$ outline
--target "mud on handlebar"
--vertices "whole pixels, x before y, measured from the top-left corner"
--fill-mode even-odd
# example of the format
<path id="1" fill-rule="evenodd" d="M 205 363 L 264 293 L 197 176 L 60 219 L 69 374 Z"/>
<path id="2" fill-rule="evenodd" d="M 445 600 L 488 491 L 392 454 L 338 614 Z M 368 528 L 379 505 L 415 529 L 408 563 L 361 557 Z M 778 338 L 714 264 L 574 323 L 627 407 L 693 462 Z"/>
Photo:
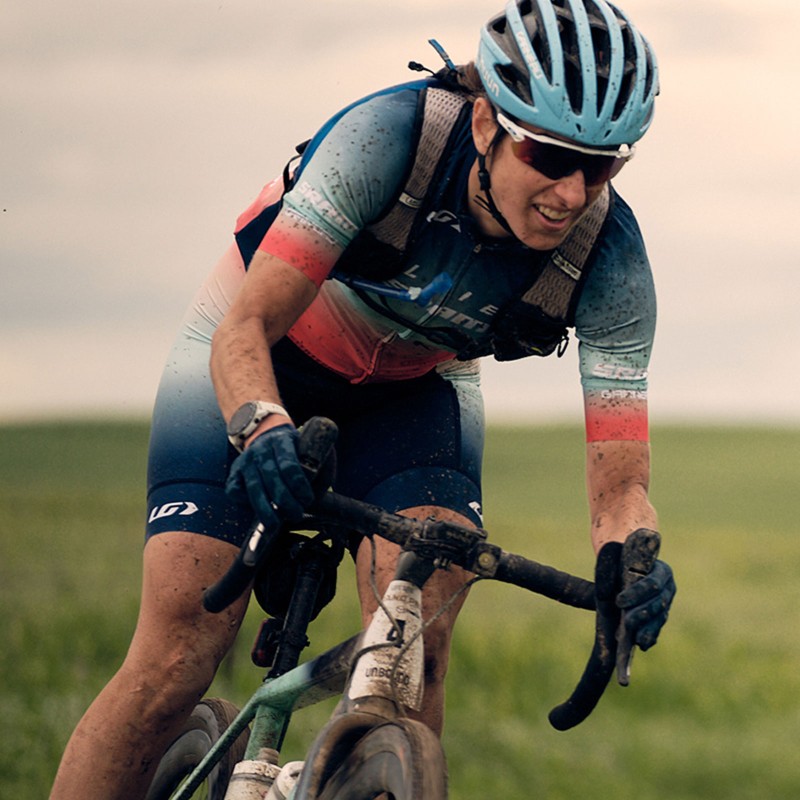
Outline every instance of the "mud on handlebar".
<path id="1" fill-rule="evenodd" d="M 442 569 L 453 563 L 481 577 L 512 584 L 568 605 L 596 611 L 595 640 L 583 674 L 570 697 L 550 712 L 548 721 L 558 730 L 570 729 L 586 719 L 598 703 L 616 666 L 626 673 L 619 683 L 627 685 L 631 646 L 621 633 L 620 612 L 615 603 L 620 577 L 625 571 L 648 572 L 658 552 L 658 534 L 651 531 L 638 531 L 630 536 L 624 545 L 604 547 L 597 561 L 594 583 L 516 554 L 507 552 L 487 541 L 486 531 L 443 521 L 410 519 L 328 490 L 320 480 L 338 432 L 334 422 L 317 416 L 302 426 L 299 448 L 300 460 L 319 496 L 302 521 L 288 527 L 297 530 L 319 530 L 332 525 L 366 536 L 378 535 L 428 559 Z M 203 604 L 208 611 L 219 612 L 235 601 L 248 587 L 260 564 L 265 562 L 275 537 L 267 536 L 259 524 L 248 538 L 226 574 L 204 593 Z"/>

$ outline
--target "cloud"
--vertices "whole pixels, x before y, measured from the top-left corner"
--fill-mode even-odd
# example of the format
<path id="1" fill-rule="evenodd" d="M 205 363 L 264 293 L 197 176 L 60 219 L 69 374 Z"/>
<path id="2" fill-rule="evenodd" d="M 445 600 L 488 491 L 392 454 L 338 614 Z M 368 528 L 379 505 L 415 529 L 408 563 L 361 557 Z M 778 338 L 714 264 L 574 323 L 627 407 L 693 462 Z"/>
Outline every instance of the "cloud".
<path id="1" fill-rule="evenodd" d="M 473 57 L 479 27 L 502 3 L 408 0 L 402 4 L 353 0 L 320 3 L 280 0 L 176 0 L 169 4 L 127 0 L 105 6 L 78 0 L 69 4 L 11 4 L 0 30 L 0 175 L 0 271 L 0 335 L 4 340 L 3 374 L 10 376 L 0 404 L 0 415 L 31 407 L 31 399 L 68 397 L 75 408 L 98 401 L 148 407 L 166 345 L 195 286 L 228 244 L 235 217 L 290 156 L 293 148 L 340 106 L 369 91 L 411 77 L 405 66 L 410 58 L 437 67 L 439 59 L 425 40 L 437 36 L 457 62 Z M 757 6 L 737 0 L 630 0 L 623 4 L 659 51 L 663 87 L 656 118 L 633 163 L 622 172 L 617 185 L 635 209 L 647 239 L 660 296 L 659 335 L 653 365 L 654 409 L 728 408 L 796 418 L 797 376 L 780 373 L 786 354 L 800 349 L 800 334 L 793 312 L 799 251 L 795 231 L 800 205 L 795 133 L 800 125 L 793 62 L 800 9 L 793 0 L 765 0 Z M 486 366 L 490 410 L 535 405 L 538 414 L 557 414 L 580 403 L 575 372 L 567 362 Z M 136 379 L 127 381 L 125 364 L 136 365 Z"/>

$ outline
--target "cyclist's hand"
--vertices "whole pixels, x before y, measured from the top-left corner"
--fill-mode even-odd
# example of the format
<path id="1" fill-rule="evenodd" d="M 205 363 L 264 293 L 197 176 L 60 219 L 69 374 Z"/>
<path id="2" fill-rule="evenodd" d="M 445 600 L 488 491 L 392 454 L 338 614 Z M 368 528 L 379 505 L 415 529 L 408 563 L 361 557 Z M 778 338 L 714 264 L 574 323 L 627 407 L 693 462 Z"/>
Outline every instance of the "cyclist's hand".
<path id="1" fill-rule="evenodd" d="M 305 509 L 314 500 L 314 493 L 299 461 L 297 452 L 298 432 L 292 425 L 284 424 L 270 429 L 253 440 L 241 455 L 234 461 L 226 486 L 227 494 L 238 503 L 251 506 L 260 522 L 269 530 L 274 530 L 284 521 L 295 521 L 301 518 Z"/>
<path id="2" fill-rule="evenodd" d="M 650 573 L 644 576 L 617 595 L 616 602 L 623 613 L 623 623 L 631 635 L 634 642 L 643 650 L 647 650 L 656 643 L 660 630 L 666 622 L 671 604 L 676 591 L 672 570 L 665 561 L 656 560 Z"/>

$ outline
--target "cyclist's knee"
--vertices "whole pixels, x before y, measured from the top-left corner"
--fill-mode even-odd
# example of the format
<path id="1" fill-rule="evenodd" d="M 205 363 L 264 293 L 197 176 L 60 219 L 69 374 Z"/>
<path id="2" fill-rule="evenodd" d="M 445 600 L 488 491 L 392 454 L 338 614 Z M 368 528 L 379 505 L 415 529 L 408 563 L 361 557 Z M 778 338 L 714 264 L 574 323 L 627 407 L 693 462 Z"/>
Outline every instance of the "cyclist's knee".
<path id="1" fill-rule="evenodd" d="M 193 645 L 182 637 L 171 643 L 165 640 L 161 645 L 146 648 L 134 642 L 114 681 L 119 696 L 124 696 L 135 710 L 136 724 L 141 730 L 155 732 L 170 724 L 175 718 L 188 713 L 202 697 L 213 680 L 219 660 L 213 650 Z"/>
<path id="2" fill-rule="evenodd" d="M 213 680 L 217 667 L 234 640 L 246 608 L 247 598 L 242 598 L 220 614 L 209 614 L 202 607 L 202 591 L 223 573 L 236 550 L 225 543 L 192 534 L 160 534 L 151 539 L 145 549 L 144 583 L 138 624 L 119 679 L 131 690 L 140 692 L 144 705 L 149 705 L 156 717 L 198 700 Z"/>
<path id="3" fill-rule="evenodd" d="M 200 697 L 211 684 L 221 661 L 228 649 L 230 642 L 222 641 L 191 629 L 168 632 L 164 629 L 164 640 L 148 647 L 148 640 L 152 642 L 152 634 L 137 641 L 135 637 L 124 667 L 130 676 L 141 685 L 141 689 L 168 706 L 179 704 L 188 698 Z"/>
<path id="4" fill-rule="evenodd" d="M 443 683 L 448 669 L 451 637 L 452 631 L 450 625 L 433 623 L 426 631 L 425 638 L 424 670 L 426 686 L 435 683 Z"/>

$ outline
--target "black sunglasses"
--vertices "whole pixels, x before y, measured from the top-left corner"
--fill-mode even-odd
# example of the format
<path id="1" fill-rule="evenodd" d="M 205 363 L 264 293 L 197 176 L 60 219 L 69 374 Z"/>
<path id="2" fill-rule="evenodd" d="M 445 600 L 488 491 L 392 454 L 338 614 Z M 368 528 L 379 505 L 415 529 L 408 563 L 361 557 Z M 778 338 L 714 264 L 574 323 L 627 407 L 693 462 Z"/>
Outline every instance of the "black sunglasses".
<path id="1" fill-rule="evenodd" d="M 597 186 L 615 177 L 634 154 L 634 146 L 623 145 L 615 150 L 606 150 L 590 148 L 553 138 L 545 134 L 534 133 L 517 124 L 500 112 L 496 116 L 499 125 L 510 135 L 512 151 L 516 158 L 552 180 L 559 180 L 578 171 L 582 172 L 587 186 Z"/>

